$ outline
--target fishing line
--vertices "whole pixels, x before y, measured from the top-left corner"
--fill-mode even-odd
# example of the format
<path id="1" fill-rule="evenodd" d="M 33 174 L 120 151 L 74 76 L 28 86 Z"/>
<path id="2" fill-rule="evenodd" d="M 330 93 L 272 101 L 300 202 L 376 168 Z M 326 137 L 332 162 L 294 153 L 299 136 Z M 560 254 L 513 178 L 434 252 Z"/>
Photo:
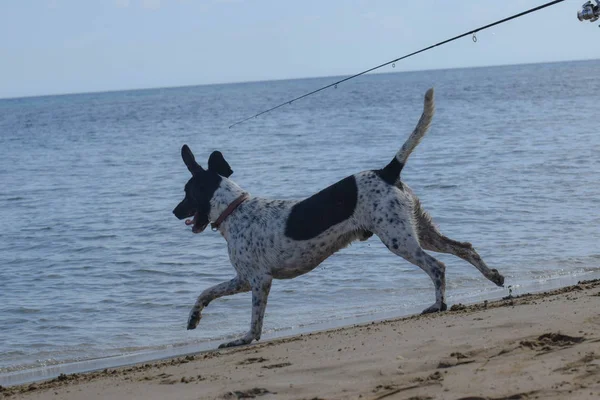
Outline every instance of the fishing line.
<path id="1" fill-rule="evenodd" d="M 467 36 L 472 35 L 473 42 L 477 41 L 476 33 L 489 28 L 546 8 L 565 1 L 566 0 L 556 0 L 528 10 L 478 28 L 422 49 L 395 59 L 363 71 L 312 91 L 295 98 L 287 101 L 269 109 L 262 111 L 254 115 L 234 123 L 228 127 L 230 128 L 267 113 L 275 110 L 286 105 L 290 105 L 296 101 L 312 95 L 329 88 L 333 87 L 337 88 L 338 84 L 342 83 L 368 73 L 388 65 L 397 63 L 397 62 L 410 57 Z"/>

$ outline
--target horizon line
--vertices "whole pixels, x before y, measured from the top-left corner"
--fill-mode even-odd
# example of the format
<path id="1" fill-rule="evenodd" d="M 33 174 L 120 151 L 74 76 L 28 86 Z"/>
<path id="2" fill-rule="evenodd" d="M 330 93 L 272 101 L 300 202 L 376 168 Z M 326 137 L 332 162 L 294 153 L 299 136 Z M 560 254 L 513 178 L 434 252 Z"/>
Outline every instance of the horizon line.
<path id="1" fill-rule="evenodd" d="M 8 97 L 0 97 L 0 101 L 11 100 L 31 99 L 35 98 L 69 96 L 101 94 L 124 92 L 159 90 L 166 90 L 207 86 L 247 84 L 270 82 L 289 81 L 315 79 L 335 78 L 353 75 L 349 74 L 333 75 L 296 77 L 271 79 L 264 79 L 241 81 L 217 82 L 212 83 L 192 84 L 169 86 L 143 87 L 138 88 L 120 89 L 96 90 L 85 92 L 76 92 L 54 93 Z M 549 64 L 575 62 L 598 61 L 600 58 L 590 58 L 588 59 L 577 59 L 554 61 L 544 61 L 507 64 L 496 64 L 459 67 L 413 69 L 381 72 L 375 72 L 364 75 L 376 75 L 405 73 L 435 71 L 488 68 L 514 66 L 526 65 Z"/>

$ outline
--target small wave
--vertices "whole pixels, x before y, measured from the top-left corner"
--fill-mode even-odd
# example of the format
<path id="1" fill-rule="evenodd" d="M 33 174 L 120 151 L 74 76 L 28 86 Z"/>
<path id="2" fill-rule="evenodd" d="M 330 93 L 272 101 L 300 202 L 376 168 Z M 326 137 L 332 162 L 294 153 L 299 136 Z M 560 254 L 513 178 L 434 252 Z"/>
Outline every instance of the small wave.
<path id="1" fill-rule="evenodd" d="M 193 263 L 185 262 L 158 262 L 157 265 L 162 266 L 187 266 L 194 265 Z"/>
<path id="2" fill-rule="evenodd" d="M 88 236 L 84 236 L 79 238 L 80 240 L 85 241 L 89 241 L 107 239 L 112 239 L 117 238 L 119 237 L 115 234 L 96 234 L 98 235 Z"/>
<path id="3" fill-rule="evenodd" d="M 24 307 L 19 307 L 15 309 L 14 308 L 13 312 L 24 314 L 32 314 L 41 312 L 41 310 L 39 309 Z"/>
<path id="4" fill-rule="evenodd" d="M 135 273 L 136 273 L 152 275 L 171 276 L 171 274 L 163 271 L 153 270 L 154 269 L 139 268 L 141 269 L 136 269 L 130 272 Z"/>
<path id="5" fill-rule="evenodd" d="M 135 262 L 131 261 L 115 261 L 114 264 L 117 265 L 129 265 L 136 264 Z"/>
<path id="6" fill-rule="evenodd" d="M 77 329 L 78 328 L 73 326 L 67 325 L 47 325 L 43 328 L 46 330 L 53 331 L 73 331 Z M 87 312 L 85 308 L 80 311 Z"/>
<path id="7" fill-rule="evenodd" d="M 458 188 L 458 185 L 451 185 L 435 184 L 431 184 L 429 185 L 425 185 L 424 188 L 427 189 L 451 189 Z"/>
<path id="8" fill-rule="evenodd" d="M 26 323 L 30 322 L 30 320 L 26 318 L 7 318 L 3 317 L 2 319 L 2 323 L 7 325 L 8 326 Z M 41 320 L 39 319 L 37 320 L 41 322 Z"/>
<path id="9" fill-rule="evenodd" d="M 10 358 L 8 357 L 15 356 L 19 356 L 26 355 L 27 353 L 17 350 L 10 350 L 2 353 L 3 357 Z"/>
<path id="10" fill-rule="evenodd" d="M 157 303 L 146 301 L 144 302 L 139 302 L 124 304 L 128 307 L 135 306 L 141 307 L 145 309 L 155 309 L 168 308 L 172 308 L 174 304 L 162 303 Z"/>
<path id="11" fill-rule="evenodd" d="M 49 358 L 47 359 L 38 359 L 33 362 L 28 363 L 16 364 L 11 366 L 0 368 L 0 374 L 21 371 L 31 370 L 31 369 L 48 367 L 66 363 L 81 361 L 81 358 L 76 358 L 64 360 L 58 360 L 54 358 Z"/>
<path id="12" fill-rule="evenodd" d="M 94 251 L 94 250 L 105 249 L 105 247 L 103 246 L 84 246 L 72 250 L 72 252 L 77 253 L 82 253 Z"/>
<path id="13" fill-rule="evenodd" d="M 43 279 L 59 279 L 64 278 L 64 276 L 60 274 L 49 274 L 44 276 L 43 275 Z"/>

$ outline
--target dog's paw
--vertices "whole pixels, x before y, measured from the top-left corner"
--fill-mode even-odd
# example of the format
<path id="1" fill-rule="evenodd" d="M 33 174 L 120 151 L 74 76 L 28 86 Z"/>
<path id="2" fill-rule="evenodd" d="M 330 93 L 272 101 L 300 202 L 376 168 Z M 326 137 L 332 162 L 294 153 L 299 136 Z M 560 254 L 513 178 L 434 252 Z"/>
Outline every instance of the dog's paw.
<path id="1" fill-rule="evenodd" d="M 441 305 L 436 303 L 436 304 L 433 305 L 424 310 L 423 310 L 421 314 L 427 314 L 445 311 L 447 310 L 447 306 L 446 303 L 441 303 Z"/>
<path id="2" fill-rule="evenodd" d="M 253 339 L 246 336 L 245 337 L 229 342 L 219 345 L 219 348 L 226 348 L 233 347 L 250 344 L 252 340 Z"/>
<path id="3" fill-rule="evenodd" d="M 504 286 L 504 282 L 505 278 L 495 269 L 491 269 L 491 274 L 489 277 L 490 281 L 491 281 L 497 285 L 497 286 L 502 287 Z"/>
<path id="4" fill-rule="evenodd" d="M 195 329 L 198 325 L 201 319 L 201 314 L 200 310 L 197 310 L 193 309 L 190 314 L 187 325 L 187 330 L 191 330 Z"/>

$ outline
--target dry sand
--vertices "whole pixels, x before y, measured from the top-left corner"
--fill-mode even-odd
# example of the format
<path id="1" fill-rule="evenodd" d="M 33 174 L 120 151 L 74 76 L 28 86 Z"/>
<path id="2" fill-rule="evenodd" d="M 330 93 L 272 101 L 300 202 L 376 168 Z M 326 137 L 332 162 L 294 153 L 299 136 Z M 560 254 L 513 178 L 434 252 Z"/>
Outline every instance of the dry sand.
<path id="1" fill-rule="evenodd" d="M 512 399 L 600 399 L 600 279 L 553 291 L 469 306 L 456 305 L 448 312 L 432 315 L 411 317 L 326 331 L 266 342 L 241 348 L 217 351 L 163 361 L 84 374 L 64 375 L 51 381 L 0 389 L 0 396 L 15 399 L 228 399 L 255 398 L 260 400 L 277 399 L 448 399 L 455 400 Z"/>

